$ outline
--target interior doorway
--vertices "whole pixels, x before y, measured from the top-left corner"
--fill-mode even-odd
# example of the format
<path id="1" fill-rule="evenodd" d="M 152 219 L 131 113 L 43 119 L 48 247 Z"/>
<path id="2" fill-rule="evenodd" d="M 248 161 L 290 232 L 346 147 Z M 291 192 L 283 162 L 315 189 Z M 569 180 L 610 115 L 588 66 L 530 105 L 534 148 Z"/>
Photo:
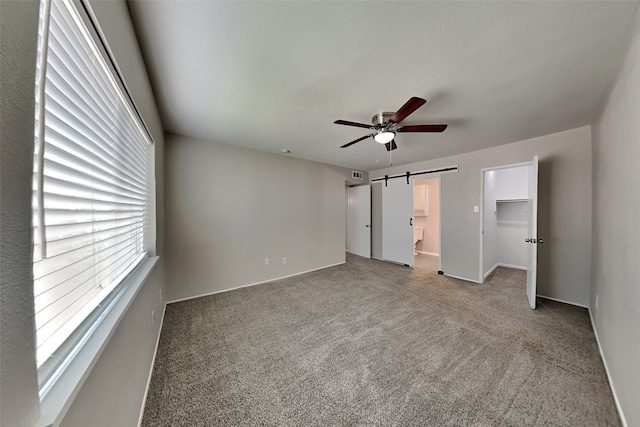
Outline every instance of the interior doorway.
<path id="1" fill-rule="evenodd" d="M 413 243 L 414 255 L 414 268 L 436 272 L 440 270 L 440 246 L 441 242 L 440 235 L 440 175 L 435 177 L 421 178 L 416 177 L 414 180 L 414 239 Z"/>
<path id="2" fill-rule="evenodd" d="M 371 185 L 360 185 L 347 188 L 347 207 L 348 211 L 347 230 L 347 251 L 353 254 L 367 258 L 371 257 Z"/>
<path id="3" fill-rule="evenodd" d="M 418 216 L 437 218 L 438 229 L 438 236 L 430 238 L 433 243 L 437 242 L 437 247 L 430 252 L 438 254 L 436 273 L 442 274 L 442 235 L 441 216 L 443 195 L 442 190 L 442 183 L 444 175 L 456 172 L 459 168 L 455 165 L 436 169 L 392 175 L 371 179 L 371 198 L 372 202 L 371 217 L 372 238 L 371 242 L 372 258 L 395 263 L 410 267 L 414 267 L 416 248 L 414 234 L 415 207 L 414 202 L 414 184 L 416 180 L 436 178 L 438 184 L 431 192 L 431 196 L 438 195 L 438 201 L 428 204 L 428 216 L 423 213 Z M 423 252 L 427 251 L 423 246 L 418 249 Z"/>
<path id="4" fill-rule="evenodd" d="M 500 267 L 526 271 L 526 295 L 532 309 L 536 308 L 537 245 L 545 242 L 537 236 L 538 157 L 534 156 L 533 160 L 529 162 L 484 169 L 481 170 L 481 182 L 480 259 L 480 279 L 481 283 Z"/>

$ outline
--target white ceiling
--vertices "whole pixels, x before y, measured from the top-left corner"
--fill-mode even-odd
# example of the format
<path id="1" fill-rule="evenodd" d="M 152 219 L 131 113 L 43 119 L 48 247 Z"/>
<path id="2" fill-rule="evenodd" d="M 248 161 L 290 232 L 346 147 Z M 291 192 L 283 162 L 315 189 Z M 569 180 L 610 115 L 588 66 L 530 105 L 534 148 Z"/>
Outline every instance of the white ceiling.
<path id="1" fill-rule="evenodd" d="M 368 130 L 332 124 L 337 119 L 370 123 L 373 113 L 396 110 L 413 95 L 429 101 L 402 124 L 449 123 L 449 128 L 442 134 L 398 134 L 392 163 L 396 165 L 486 148 L 590 124 L 618 70 L 637 2 L 586 1 L 526 2 L 236 2 L 184 1 L 131 1 L 130 7 L 148 67 L 166 131 L 227 144 L 280 153 L 286 147 L 293 156 L 369 171 L 388 166 L 389 154 L 370 138 L 343 150 L 339 146 L 366 134 Z"/>

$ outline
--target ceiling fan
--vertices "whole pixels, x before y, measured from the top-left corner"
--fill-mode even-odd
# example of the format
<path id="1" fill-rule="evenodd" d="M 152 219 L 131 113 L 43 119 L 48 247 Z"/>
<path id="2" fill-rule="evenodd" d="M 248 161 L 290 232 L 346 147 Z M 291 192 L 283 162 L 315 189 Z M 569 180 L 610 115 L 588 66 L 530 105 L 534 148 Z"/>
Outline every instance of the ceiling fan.
<path id="1" fill-rule="evenodd" d="M 385 145 L 387 152 L 398 148 L 395 142 L 395 137 L 396 133 L 409 132 L 442 132 L 447 128 L 447 124 L 423 125 L 412 125 L 399 127 L 399 124 L 407 117 L 427 102 L 426 100 L 418 97 L 411 97 L 397 112 L 382 112 L 377 114 L 372 117 L 372 125 L 365 124 L 342 120 L 336 120 L 334 124 L 346 125 L 370 129 L 373 133 L 362 137 L 341 146 L 340 148 L 345 148 L 372 136 L 376 142 Z"/>

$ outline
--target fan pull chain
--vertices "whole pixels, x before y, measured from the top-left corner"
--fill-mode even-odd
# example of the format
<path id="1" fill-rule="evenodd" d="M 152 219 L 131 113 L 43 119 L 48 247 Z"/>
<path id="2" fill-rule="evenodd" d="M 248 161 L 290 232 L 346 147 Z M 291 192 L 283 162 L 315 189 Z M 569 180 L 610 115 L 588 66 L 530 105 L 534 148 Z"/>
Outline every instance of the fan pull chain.
<path id="1" fill-rule="evenodd" d="M 380 163 L 379 162 L 379 145 L 381 144 L 375 144 L 376 146 L 376 164 Z"/>
<path id="2" fill-rule="evenodd" d="M 389 150 L 389 166 L 392 166 L 392 151 L 394 150 Z"/>

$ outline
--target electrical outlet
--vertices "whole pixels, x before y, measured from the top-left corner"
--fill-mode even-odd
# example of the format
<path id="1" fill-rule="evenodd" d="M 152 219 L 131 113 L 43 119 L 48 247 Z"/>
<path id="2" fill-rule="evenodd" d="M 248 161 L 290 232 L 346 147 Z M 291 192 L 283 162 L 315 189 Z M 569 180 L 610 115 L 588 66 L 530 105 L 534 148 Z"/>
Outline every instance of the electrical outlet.
<path id="1" fill-rule="evenodd" d="M 151 316 L 152 318 L 152 326 L 155 326 L 156 317 L 155 314 L 155 310 L 152 310 Z"/>
<path id="2" fill-rule="evenodd" d="M 264 260 L 265 265 L 269 265 L 270 263 L 270 262 L 269 258 L 265 258 L 265 262 Z"/>
<path id="3" fill-rule="evenodd" d="M 599 298 L 598 294 L 596 294 L 595 299 L 595 308 L 597 311 L 599 304 Z"/>
<path id="4" fill-rule="evenodd" d="M 285 264 L 287 264 L 287 257 L 285 256 L 283 257 L 282 258 L 282 262 L 283 266 Z"/>

